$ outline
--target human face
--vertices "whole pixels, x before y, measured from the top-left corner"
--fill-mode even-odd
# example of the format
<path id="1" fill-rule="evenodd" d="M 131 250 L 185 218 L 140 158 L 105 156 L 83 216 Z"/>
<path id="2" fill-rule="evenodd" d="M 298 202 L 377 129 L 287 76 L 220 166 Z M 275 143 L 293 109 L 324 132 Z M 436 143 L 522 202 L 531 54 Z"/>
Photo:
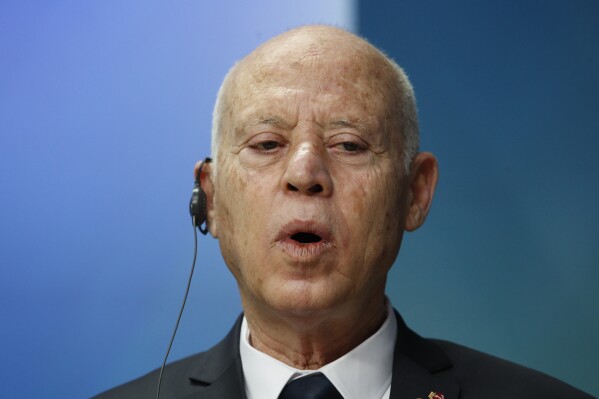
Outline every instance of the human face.
<path id="1" fill-rule="evenodd" d="M 245 309 L 265 309 L 287 315 L 314 315 L 366 307 L 368 303 L 378 300 L 382 303 L 387 273 L 398 253 L 404 228 L 407 198 L 401 158 L 401 132 L 392 125 L 375 73 L 345 60 L 325 60 L 316 56 L 304 62 L 277 62 L 264 65 L 245 65 L 237 78 L 227 134 L 223 136 L 218 152 L 213 202 L 213 232 L 218 236 L 225 261 L 238 282 Z"/>

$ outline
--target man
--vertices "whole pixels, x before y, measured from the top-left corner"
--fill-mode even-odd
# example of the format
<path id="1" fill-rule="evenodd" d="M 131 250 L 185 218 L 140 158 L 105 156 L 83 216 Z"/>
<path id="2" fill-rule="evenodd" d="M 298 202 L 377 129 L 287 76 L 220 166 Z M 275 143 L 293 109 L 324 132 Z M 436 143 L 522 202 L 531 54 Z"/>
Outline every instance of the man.
<path id="1" fill-rule="evenodd" d="M 412 231 L 423 225 L 430 208 L 438 176 L 437 161 L 432 154 L 418 151 L 418 131 L 415 101 L 410 83 L 401 69 L 370 44 L 343 30 L 322 25 L 298 28 L 268 41 L 233 67 L 220 89 L 214 113 L 212 147 L 214 162 L 196 169 L 207 197 L 207 227 L 219 243 L 225 261 L 238 283 L 244 313 L 227 337 L 211 350 L 176 362 L 166 368 L 161 398 L 234 398 L 265 399 L 313 397 L 366 399 L 409 398 L 586 398 L 590 396 L 540 373 L 443 341 L 425 340 L 409 330 L 388 303 L 384 291 L 388 272 L 397 257 L 404 231 Z M 104 394 L 103 398 L 147 398 L 155 396 L 158 373 L 153 373 Z M 327 390 L 325 397 L 307 393 L 312 390 Z"/>

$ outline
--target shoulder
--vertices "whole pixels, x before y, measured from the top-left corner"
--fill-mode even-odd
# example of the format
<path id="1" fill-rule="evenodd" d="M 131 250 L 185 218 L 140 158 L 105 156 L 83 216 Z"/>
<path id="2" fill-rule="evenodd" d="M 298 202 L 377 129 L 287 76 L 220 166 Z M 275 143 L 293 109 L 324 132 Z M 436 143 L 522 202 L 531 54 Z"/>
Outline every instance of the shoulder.
<path id="1" fill-rule="evenodd" d="M 160 395 L 160 399 L 179 398 L 190 396 L 206 398 L 241 397 L 238 393 L 243 385 L 241 366 L 238 353 L 239 333 L 242 319 L 241 315 L 227 336 L 216 345 L 208 350 L 168 364 L 164 370 L 162 379 Z M 160 369 L 156 369 L 150 373 L 100 394 L 92 399 L 146 399 L 156 397 L 157 392 Z"/>
<path id="2" fill-rule="evenodd" d="M 565 383 L 545 374 L 534 370 L 448 341 L 432 339 L 428 341 L 440 347 L 452 363 L 452 367 L 446 371 L 460 384 L 461 398 L 544 398 L 592 399 L 591 396 Z"/>
<path id="3" fill-rule="evenodd" d="M 144 399 L 156 397 L 160 370 L 156 369 L 138 378 L 113 388 L 94 397 L 91 399 L 115 399 L 119 398 L 136 399 Z M 177 391 L 189 385 L 188 370 L 201 360 L 205 353 L 200 353 L 171 363 L 165 369 L 161 388 L 161 392 L 168 392 Z M 162 393 L 160 397 L 164 397 Z"/>

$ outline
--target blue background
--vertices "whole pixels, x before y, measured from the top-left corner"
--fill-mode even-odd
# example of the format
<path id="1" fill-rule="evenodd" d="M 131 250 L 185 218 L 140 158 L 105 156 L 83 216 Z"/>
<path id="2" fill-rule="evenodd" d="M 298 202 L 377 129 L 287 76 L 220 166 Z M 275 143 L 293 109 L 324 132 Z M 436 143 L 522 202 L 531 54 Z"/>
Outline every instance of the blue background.
<path id="1" fill-rule="evenodd" d="M 194 162 L 209 153 L 210 115 L 217 88 L 228 68 L 262 41 L 289 28 L 306 23 L 335 23 L 365 35 L 404 65 L 416 88 L 421 115 L 423 149 L 434 151 L 441 161 L 441 182 L 429 221 L 420 231 L 408 235 L 389 281 L 389 296 L 411 325 L 423 335 L 447 338 L 542 370 L 597 395 L 596 359 L 599 355 L 599 280 L 597 163 L 592 159 L 599 148 L 598 77 L 599 4 L 593 1 L 549 2 L 514 1 L 491 5 L 461 0 L 449 3 L 352 1 L 167 2 L 154 0 L 90 2 L 33 0 L 0 2 L 0 316 L 2 395 L 8 398 L 83 398 L 142 374 L 160 365 L 178 311 L 191 261 L 193 237 L 187 209 Z M 200 261 L 171 360 L 211 346 L 223 336 L 240 310 L 235 284 L 222 262 L 215 239 L 200 239 Z"/>

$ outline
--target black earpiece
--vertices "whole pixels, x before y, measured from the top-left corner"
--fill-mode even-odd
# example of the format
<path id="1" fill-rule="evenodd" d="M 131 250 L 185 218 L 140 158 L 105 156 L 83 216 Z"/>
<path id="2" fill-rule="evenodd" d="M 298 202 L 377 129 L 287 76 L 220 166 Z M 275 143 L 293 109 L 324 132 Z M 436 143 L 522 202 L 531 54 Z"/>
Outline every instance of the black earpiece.
<path id="1" fill-rule="evenodd" d="M 206 202 L 207 200 L 205 192 L 201 189 L 201 176 L 202 170 L 206 163 L 212 162 L 211 158 L 206 157 L 199 167 L 196 176 L 193 190 L 189 205 L 194 231 L 194 254 L 190 274 L 188 279 L 187 286 L 183 300 L 175 326 L 161 366 L 157 384 L 156 399 L 160 399 L 161 384 L 163 378 L 163 374 L 178 328 L 185 306 L 190 288 L 197 257 L 197 237 L 196 226 L 202 234 L 206 235 L 208 231 Z"/>
<path id="2" fill-rule="evenodd" d="M 208 231 L 207 220 L 206 195 L 204 191 L 202 190 L 200 180 L 202 170 L 205 164 L 211 162 L 211 158 L 206 157 L 199 167 L 196 176 L 193 190 L 189 205 L 190 214 L 192 218 L 193 225 L 199 229 L 202 234 L 206 235 Z"/>

